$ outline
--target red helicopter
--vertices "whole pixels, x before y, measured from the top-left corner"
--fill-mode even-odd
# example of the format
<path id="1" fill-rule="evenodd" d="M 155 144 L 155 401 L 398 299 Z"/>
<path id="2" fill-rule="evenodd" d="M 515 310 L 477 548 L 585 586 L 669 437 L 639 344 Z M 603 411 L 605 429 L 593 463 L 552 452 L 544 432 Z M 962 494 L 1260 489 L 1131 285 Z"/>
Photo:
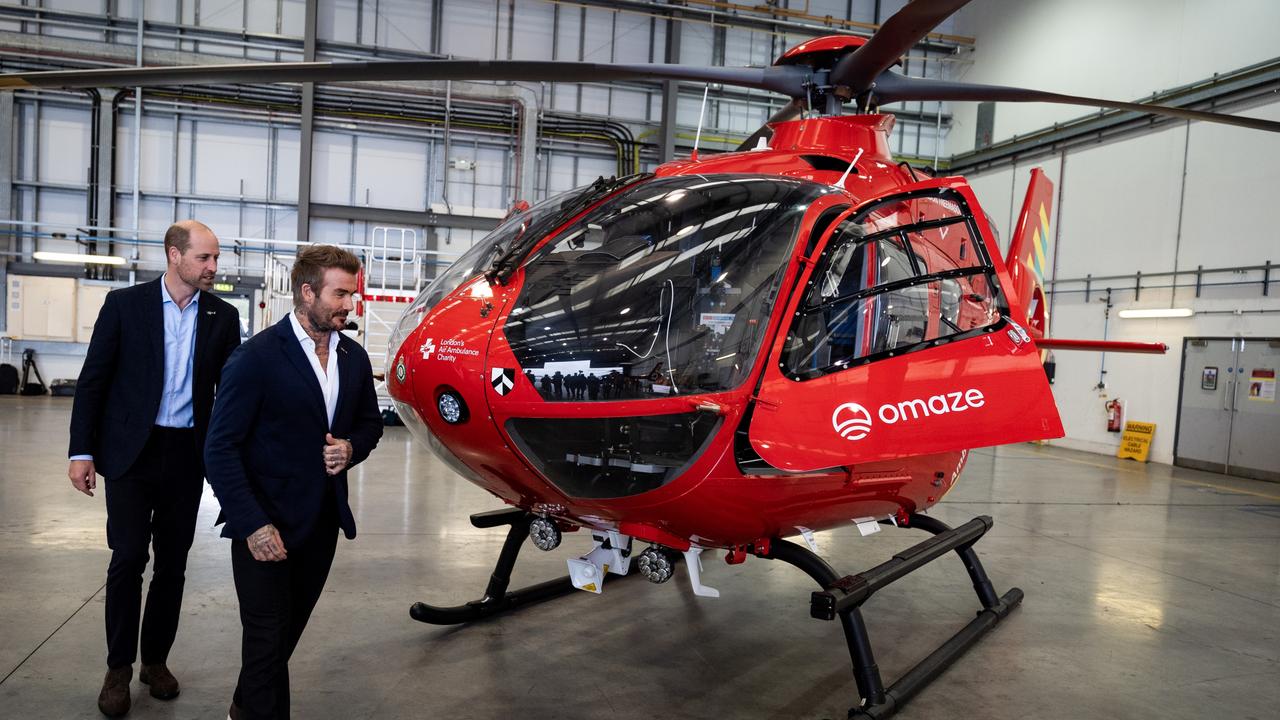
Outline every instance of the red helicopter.
<path id="1" fill-rule="evenodd" d="M 1053 185 L 1036 169 L 1007 256 L 964 178 L 932 176 L 893 159 L 887 145 L 894 118 L 876 107 L 906 100 L 1042 101 L 1094 106 L 1280 131 L 1280 123 L 1183 109 L 903 76 L 889 68 L 966 0 L 915 0 L 889 19 L 873 37 L 829 36 L 802 43 L 765 68 L 503 61 L 326 62 L 66 71 L 0 76 L 0 88 L 421 79 L 584 81 L 631 79 L 695 80 L 778 91 L 792 100 L 735 152 L 670 162 L 647 174 L 605 179 L 518 210 L 429 284 L 406 311 L 389 345 L 387 386 L 407 427 L 455 470 L 511 507 L 471 517 L 475 527 L 510 527 L 483 598 L 456 608 L 414 604 L 411 617 L 432 624 L 464 623 L 580 589 L 600 593 L 607 576 L 637 571 L 655 583 L 669 580 L 682 559 L 696 595 L 719 595 L 702 582 L 701 552 L 715 548 L 733 565 L 750 555 L 794 564 L 822 587 L 809 598 L 813 618 L 841 621 L 860 697 L 850 716 L 889 717 L 1022 601 L 1019 588 L 997 595 L 972 547 L 993 523 L 982 516 L 953 529 L 923 513 L 955 486 L 971 448 L 1058 437 L 1064 434 L 1041 361 L 1049 348 L 1164 352 L 1164 345 L 1051 339 L 1044 281 Z M 961 556 L 983 607 L 975 619 L 891 686 L 881 681 L 860 608 L 874 592 L 953 550 Z M 868 571 L 842 576 L 814 552 L 811 533 L 853 522 L 864 535 L 888 525 L 925 530 L 931 537 Z M 592 550 L 569 561 L 569 577 L 509 591 L 510 574 L 526 536 L 543 551 L 557 548 L 565 532 L 589 532 Z"/>

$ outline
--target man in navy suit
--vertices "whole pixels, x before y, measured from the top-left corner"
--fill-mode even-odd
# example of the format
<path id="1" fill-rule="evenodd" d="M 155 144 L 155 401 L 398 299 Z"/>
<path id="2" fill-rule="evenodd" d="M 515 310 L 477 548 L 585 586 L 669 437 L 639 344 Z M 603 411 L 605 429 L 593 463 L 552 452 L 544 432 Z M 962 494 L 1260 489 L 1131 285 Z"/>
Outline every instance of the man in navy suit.
<path id="1" fill-rule="evenodd" d="M 112 550 L 106 586 L 107 673 L 98 702 L 101 712 L 112 717 L 125 714 L 130 706 L 129 684 L 139 645 L 139 623 L 141 614 L 141 678 L 155 698 L 170 699 L 179 695 L 179 684 L 167 667 L 167 658 L 176 634 L 185 579 L 185 569 L 203 486 L 203 442 L 221 368 L 240 340 L 239 315 L 233 306 L 210 294 L 219 255 L 218 239 L 207 226 L 190 219 L 171 226 L 163 237 L 168 269 L 159 279 L 108 293 L 98 316 L 75 393 L 71 420 L 68 476 L 76 489 L 92 497 L 100 473 L 105 479 L 108 545 Z M 143 614 L 141 598 L 142 577 L 148 563 L 149 542 L 156 558 Z"/>
<path id="2" fill-rule="evenodd" d="M 231 557 L 242 626 L 242 665 L 229 716 L 234 720 L 289 718 L 288 662 L 324 586 L 334 555 L 339 527 L 350 540 L 357 533 L 348 500 L 347 470 L 370 454 L 383 434 L 370 361 L 362 346 L 340 333 L 352 308 L 360 264 L 353 254 L 332 246 L 313 246 L 300 250 L 291 273 L 294 310 L 280 322 L 246 342 L 231 357 L 225 369 L 212 416 L 205 453 L 209 481 L 222 506 L 223 536 L 232 539 Z"/>

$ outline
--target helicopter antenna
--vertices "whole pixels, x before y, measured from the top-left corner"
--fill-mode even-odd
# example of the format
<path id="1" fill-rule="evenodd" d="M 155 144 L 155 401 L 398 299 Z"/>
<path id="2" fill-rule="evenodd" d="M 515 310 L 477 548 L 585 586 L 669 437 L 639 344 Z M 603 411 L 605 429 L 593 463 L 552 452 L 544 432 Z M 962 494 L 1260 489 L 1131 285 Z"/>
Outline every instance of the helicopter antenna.
<path id="1" fill-rule="evenodd" d="M 696 161 L 698 147 L 700 140 L 700 136 L 703 125 L 704 117 L 709 88 L 709 84 L 704 87 L 704 92 L 700 109 L 699 120 L 694 143 L 693 150 L 691 154 L 691 160 Z"/>
<path id="2" fill-rule="evenodd" d="M 836 187 L 843 188 L 846 180 L 848 177 L 863 153 L 864 149 L 863 148 L 859 148 L 856 154 L 846 170 L 835 185 Z"/>

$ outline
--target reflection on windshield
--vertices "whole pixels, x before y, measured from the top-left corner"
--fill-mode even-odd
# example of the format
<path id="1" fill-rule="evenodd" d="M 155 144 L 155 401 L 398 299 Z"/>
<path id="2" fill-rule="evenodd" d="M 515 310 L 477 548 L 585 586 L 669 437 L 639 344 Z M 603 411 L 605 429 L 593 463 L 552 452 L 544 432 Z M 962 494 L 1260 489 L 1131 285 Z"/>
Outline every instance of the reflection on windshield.
<path id="1" fill-rule="evenodd" d="M 734 388 L 744 379 L 756 355 L 804 212 L 814 199 L 834 190 L 824 185 L 784 178 L 738 175 L 657 178 L 625 190 L 572 225 L 527 262 L 525 283 L 505 326 L 505 334 L 527 377 L 547 400 L 582 401 L 645 398 L 713 392 Z"/>
<path id="2" fill-rule="evenodd" d="M 509 217 L 484 238 L 474 244 L 443 272 L 428 284 L 401 316 L 389 340 L 386 368 L 392 367 L 392 361 L 404 340 L 421 322 L 426 313 L 465 282 L 488 270 L 495 261 L 507 256 L 518 256 L 520 248 L 527 249 L 598 197 L 632 178 L 610 181 L 600 178 L 594 183 L 553 196 L 530 208 Z"/>

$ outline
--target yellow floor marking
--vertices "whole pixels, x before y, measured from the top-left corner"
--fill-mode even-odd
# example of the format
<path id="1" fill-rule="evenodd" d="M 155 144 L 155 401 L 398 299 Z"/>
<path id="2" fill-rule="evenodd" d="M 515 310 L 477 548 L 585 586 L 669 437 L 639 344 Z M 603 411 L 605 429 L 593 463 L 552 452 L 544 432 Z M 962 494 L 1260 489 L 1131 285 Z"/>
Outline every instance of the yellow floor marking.
<path id="1" fill-rule="evenodd" d="M 1276 495 L 1235 488 L 1206 482 L 1173 477 L 1173 481 L 1235 493 L 1259 497 L 1272 500 L 1280 501 L 1280 495 Z M 1111 465 L 1106 465 L 1080 460 L 1073 458 L 1054 455 L 1054 459 L 1103 469 L 1142 475 L 1148 475 L 1146 471 Z M 1038 457 L 1038 455 L 1023 455 L 1023 457 Z"/>

